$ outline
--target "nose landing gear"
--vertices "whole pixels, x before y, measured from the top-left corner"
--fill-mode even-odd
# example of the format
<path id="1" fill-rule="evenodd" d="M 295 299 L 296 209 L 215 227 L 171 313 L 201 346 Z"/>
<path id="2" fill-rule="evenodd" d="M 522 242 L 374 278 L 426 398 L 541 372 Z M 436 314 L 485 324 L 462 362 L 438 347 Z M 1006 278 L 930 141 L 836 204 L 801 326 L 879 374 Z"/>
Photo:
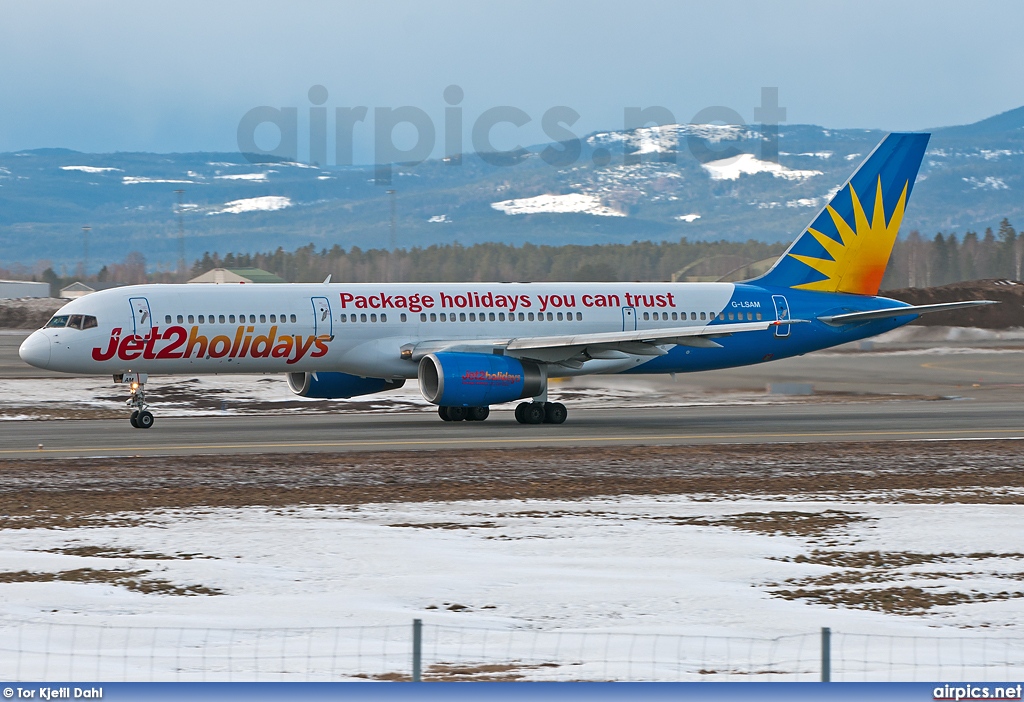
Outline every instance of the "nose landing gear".
<path id="1" fill-rule="evenodd" d="M 128 384 L 130 389 L 130 396 L 125 405 L 133 409 L 130 415 L 130 423 L 132 427 L 140 429 L 150 429 L 154 422 L 154 415 L 148 411 L 148 405 L 145 400 L 145 384 L 148 379 L 147 375 L 142 373 L 128 373 L 128 374 L 113 375 L 115 383 Z"/>

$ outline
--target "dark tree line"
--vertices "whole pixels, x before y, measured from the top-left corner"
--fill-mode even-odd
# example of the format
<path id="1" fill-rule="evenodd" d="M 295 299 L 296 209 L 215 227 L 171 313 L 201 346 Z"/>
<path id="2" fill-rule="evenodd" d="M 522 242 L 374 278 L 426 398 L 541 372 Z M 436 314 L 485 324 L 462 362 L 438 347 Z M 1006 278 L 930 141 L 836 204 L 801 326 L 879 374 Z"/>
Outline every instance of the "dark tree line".
<path id="1" fill-rule="evenodd" d="M 455 244 L 389 251 L 382 249 L 341 248 L 319 249 L 312 244 L 287 252 L 282 247 L 271 253 L 207 253 L 193 264 L 189 278 L 217 267 L 235 268 L 258 267 L 293 282 L 320 282 L 331 274 L 333 280 L 353 282 L 484 281 L 641 281 L 670 280 L 678 271 L 712 280 L 746 264 L 781 255 L 787 245 L 758 242 L 693 242 L 683 239 L 676 242 L 634 242 L 630 244 L 548 246 L 529 244 L 518 246 L 496 243 L 463 246 Z M 929 239 L 914 231 L 896 242 L 883 283 L 882 289 L 922 288 L 969 280 L 998 278 L 1021 279 L 1024 260 L 1024 233 L 1019 234 L 1006 218 L 995 231 L 936 234 Z M 124 283 L 179 282 L 183 279 L 176 271 L 148 271 L 142 253 L 130 252 L 122 263 L 109 263 L 95 276 L 56 274 L 48 262 L 40 262 L 41 273 L 31 277 L 52 282 L 54 291 L 75 280 Z M 0 277 L 26 278 L 25 271 L 0 271 Z"/>

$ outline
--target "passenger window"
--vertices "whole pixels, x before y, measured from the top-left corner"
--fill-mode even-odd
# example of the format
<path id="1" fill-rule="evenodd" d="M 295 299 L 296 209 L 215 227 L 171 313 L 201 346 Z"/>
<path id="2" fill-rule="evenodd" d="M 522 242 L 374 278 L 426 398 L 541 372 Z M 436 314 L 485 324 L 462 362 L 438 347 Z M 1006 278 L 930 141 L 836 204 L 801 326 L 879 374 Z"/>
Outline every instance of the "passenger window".
<path id="1" fill-rule="evenodd" d="M 345 322 L 347 321 L 347 315 L 345 314 L 340 314 L 339 318 L 340 322 L 344 323 Z M 271 318 L 272 322 L 273 320 L 273 315 Z"/>
<path id="2" fill-rule="evenodd" d="M 426 322 L 427 318 L 427 317 L 426 313 L 421 313 L 420 316 L 420 321 L 422 322 Z M 431 321 L 434 321 L 433 317 L 435 316 L 431 313 Z"/>
<path id="3" fill-rule="evenodd" d="M 547 314 L 547 320 L 550 321 L 554 321 L 554 317 L 553 313 L 549 312 Z"/>
<path id="4" fill-rule="evenodd" d="M 701 320 L 705 320 L 706 318 L 706 314 L 705 312 L 701 312 L 700 314 L 700 318 Z"/>
<path id="5" fill-rule="evenodd" d="M 525 319 L 525 314 L 519 311 L 518 316 L 518 320 L 520 321 L 524 321 Z M 531 314 L 531 320 L 532 318 L 532 312 Z"/>
<path id="6" fill-rule="evenodd" d="M 229 323 L 235 323 L 235 315 L 229 315 Z M 223 321 L 223 314 L 221 317 L 222 321 Z"/>
<path id="7" fill-rule="evenodd" d="M 577 311 L 576 316 L 577 321 L 582 321 L 583 317 L 582 313 Z"/>
<path id="8" fill-rule="evenodd" d="M 367 320 L 367 315 L 364 313 L 363 312 L 360 316 L 360 321 L 362 322 L 366 322 Z"/>
<path id="9" fill-rule="evenodd" d="M 380 320 L 382 323 L 387 322 L 387 318 L 386 314 L 382 313 L 380 316 Z"/>
<path id="10" fill-rule="evenodd" d="M 266 323 L 266 316 L 265 314 L 261 314 L 259 317 L 260 323 Z"/>
<path id="11" fill-rule="evenodd" d="M 728 314 L 728 319 L 729 321 L 733 321 L 734 319 L 734 313 L 730 312 Z"/>
<path id="12" fill-rule="evenodd" d="M 441 313 L 439 314 L 439 318 L 441 322 L 443 322 L 447 321 L 447 317 L 446 313 Z"/>
<path id="13" fill-rule="evenodd" d="M 188 323 L 192 324 L 192 322 L 193 324 L 195 319 L 194 315 L 188 315 Z"/>
<path id="14" fill-rule="evenodd" d="M 184 323 L 184 320 L 183 315 L 178 314 L 176 318 L 177 323 L 180 324 Z"/>
<path id="15" fill-rule="evenodd" d="M 563 321 L 563 314 L 562 312 L 558 312 L 556 315 L 556 320 L 559 321 Z"/>
<path id="16" fill-rule="evenodd" d="M 203 324 L 205 321 L 205 316 L 203 315 L 198 315 L 198 322 L 199 324 Z"/>
<path id="17" fill-rule="evenodd" d="M 98 325 L 97 318 L 93 316 L 83 316 L 83 329 L 96 328 Z"/>
<path id="18" fill-rule="evenodd" d="M 166 324 L 170 324 L 172 323 L 172 319 L 171 315 L 166 315 L 165 318 L 165 322 Z"/>
<path id="19" fill-rule="evenodd" d="M 466 314 L 464 313 L 460 313 L 459 316 L 459 320 L 464 322 L 465 320 L 466 322 Z"/>
<path id="20" fill-rule="evenodd" d="M 375 323 L 376 321 L 377 323 L 377 315 L 374 313 L 373 312 L 370 316 L 370 321 Z"/>
<path id="21" fill-rule="evenodd" d="M 249 318 L 249 322 L 253 324 L 257 323 L 256 322 L 256 315 L 250 313 Z"/>
<path id="22" fill-rule="evenodd" d="M 643 319 L 646 320 L 644 321 L 649 320 L 649 314 L 648 312 L 644 312 L 643 315 Z"/>
<path id="23" fill-rule="evenodd" d="M 756 312 L 756 320 L 758 321 L 762 321 L 762 313 L 758 312 L 757 314 Z"/>
<path id="24" fill-rule="evenodd" d="M 430 321 L 433 322 L 437 321 L 437 317 L 435 313 L 430 313 Z"/>
<path id="25" fill-rule="evenodd" d="M 471 312 L 470 314 L 469 312 L 469 321 L 476 321 L 476 314 Z"/>
<path id="26" fill-rule="evenodd" d="M 223 315 L 219 315 L 219 323 L 224 324 L 225 322 L 225 315 L 221 314 Z"/>
<path id="27" fill-rule="evenodd" d="M 403 322 L 403 323 L 407 321 L 407 317 L 406 313 L 401 313 L 400 317 L 400 321 Z"/>
<path id="28" fill-rule="evenodd" d="M 498 312 L 498 320 L 501 321 L 505 321 L 505 314 L 504 312 L 500 312 L 499 314 Z"/>
<path id="29" fill-rule="evenodd" d="M 270 322 L 272 323 L 276 323 L 276 315 L 272 314 L 270 316 Z"/>
<path id="30" fill-rule="evenodd" d="M 290 317 L 290 322 L 295 323 L 296 321 L 296 316 L 295 314 L 291 314 Z"/>

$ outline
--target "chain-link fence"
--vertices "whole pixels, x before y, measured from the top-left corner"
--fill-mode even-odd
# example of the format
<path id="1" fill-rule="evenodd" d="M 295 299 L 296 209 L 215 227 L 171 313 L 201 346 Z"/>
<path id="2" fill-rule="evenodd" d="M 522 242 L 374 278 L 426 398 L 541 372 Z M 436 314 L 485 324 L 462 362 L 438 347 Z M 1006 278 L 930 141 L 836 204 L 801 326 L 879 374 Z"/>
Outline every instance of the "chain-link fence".
<path id="1" fill-rule="evenodd" d="M 968 636 L 918 637 L 821 632 L 767 638 L 477 627 L 435 624 L 294 628 L 187 628 L 127 626 L 119 624 L 0 621 L 0 679 L 14 681 L 239 681 L 430 680 L 629 681 L 810 681 L 814 680 L 859 681 L 967 680 L 1012 681 L 1024 677 L 1024 637 Z"/>

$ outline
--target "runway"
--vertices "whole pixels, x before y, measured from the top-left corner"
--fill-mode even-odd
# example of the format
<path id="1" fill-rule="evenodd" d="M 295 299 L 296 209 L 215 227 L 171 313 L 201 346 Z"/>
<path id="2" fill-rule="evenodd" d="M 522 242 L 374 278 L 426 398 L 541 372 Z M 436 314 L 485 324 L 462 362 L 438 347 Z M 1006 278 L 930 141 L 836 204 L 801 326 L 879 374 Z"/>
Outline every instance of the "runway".
<path id="1" fill-rule="evenodd" d="M 566 400 L 571 413 L 565 425 L 518 426 L 510 409 L 492 408 L 491 418 L 481 423 L 444 423 L 433 412 L 331 413 L 331 406 L 288 409 L 274 413 L 228 414 L 217 416 L 162 416 L 160 402 L 153 406 L 157 424 L 149 431 L 133 430 L 125 419 L 67 419 L 0 422 L 0 458 L 329 452 L 550 447 L 554 453 L 577 447 L 863 441 L 1024 438 L 1024 348 L 1021 341 L 944 340 L 910 344 L 898 341 L 878 345 L 873 352 L 822 353 L 755 366 L 681 376 L 674 380 L 664 376 L 584 378 L 559 387 L 556 392 L 578 392 L 599 384 L 630 383 L 617 407 L 598 407 L 584 399 Z M 0 377 L 15 383 L 31 383 L 30 372 L 44 384 L 57 375 L 33 370 L 17 358 L 16 351 L 24 332 L 0 333 Z M 764 393 L 767 383 L 812 382 L 816 396 L 779 401 Z M 730 393 L 747 392 L 753 404 L 735 403 Z M 52 404 L 71 401 L 67 395 L 40 395 Z M 259 385 L 258 375 L 246 382 Z M 282 390 L 281 400 L 292 397 Z"/>
<path id="2" fill-rule="evenodd" d="M 0 458 L 269 453 L 540 447 L 565 450 L 577 447 L 646 445 L 673 446 L 677 445 L 860 441 L 881 441 L 1024 438 L 1024 415 L 1019 404 L 941 400 L 873 403 L 818 403 L 803 405 L 709 407 L 623 410 L 575 410 L 566 425 L 521 426 L 508 411 L 495 411 L 487 422 L 444 423 L 432 414 L 370 415 L 309 415 L 178 418 L 161 418 L 150 431 L 133 430 L 125 420 L 19 422 L 0 438 Z"/>

